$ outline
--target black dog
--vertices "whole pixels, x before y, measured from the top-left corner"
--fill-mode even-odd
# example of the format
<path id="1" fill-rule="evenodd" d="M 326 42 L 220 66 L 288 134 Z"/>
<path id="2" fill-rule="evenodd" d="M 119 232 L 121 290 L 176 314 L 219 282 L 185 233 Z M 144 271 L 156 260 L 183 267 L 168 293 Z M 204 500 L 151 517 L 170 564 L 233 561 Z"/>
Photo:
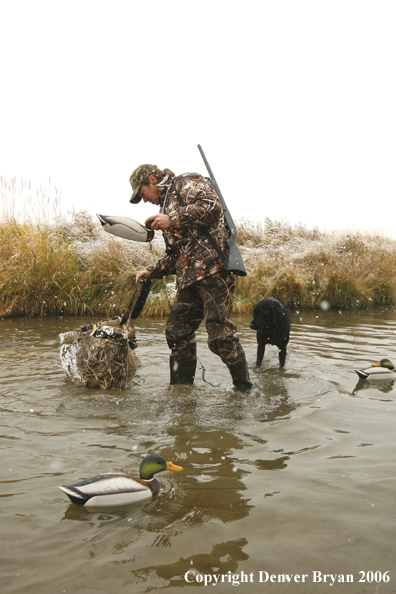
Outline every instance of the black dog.
<path id="1" fill-rule="evenodd" d="M 276 345 L 279 349 L 279 362 L 281 367 L 284 367 L 286 356 L 286 347 L 289 341 L 291 321 L 290 315 L 288 309 L 276 299 L 271 297 L 259 301 L 254 307 L 253 312 L 253 320 L 249 327 L 257 332 L 257 339 L 258 345 L 256 366 L 260 368 L 264 355 L 266 344 Z"/>

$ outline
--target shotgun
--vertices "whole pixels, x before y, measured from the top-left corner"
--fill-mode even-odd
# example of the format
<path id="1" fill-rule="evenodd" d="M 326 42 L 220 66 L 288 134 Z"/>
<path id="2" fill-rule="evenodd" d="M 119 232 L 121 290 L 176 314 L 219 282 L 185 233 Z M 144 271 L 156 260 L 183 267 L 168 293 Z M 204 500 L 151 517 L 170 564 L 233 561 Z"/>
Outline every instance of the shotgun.
<path id="1" fill-rule="evenodd" d="M 236 243 L 237 234 L 237 230 L 231 215 L 228 209 L 212 171 L 201 146 L 198 143 L 198 148 L 204 162 L 209 175 L 208 179 L 212 185 L 221 202 L 224 215 L 226 229 L 229 235 L 227 242 L 227 246 L 229 247 L 228 270 L 234 274 L 240 276 L 246 276 L 247 274 L 240 251 Z"/>

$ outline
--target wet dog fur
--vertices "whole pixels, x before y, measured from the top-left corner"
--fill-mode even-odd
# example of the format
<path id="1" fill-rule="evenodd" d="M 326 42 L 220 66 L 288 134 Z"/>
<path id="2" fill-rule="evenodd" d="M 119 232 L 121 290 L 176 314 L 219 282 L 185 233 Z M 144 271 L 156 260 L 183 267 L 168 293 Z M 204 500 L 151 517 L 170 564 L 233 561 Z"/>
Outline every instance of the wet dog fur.
<path id="1" fill-rule="evenodd" d="M 258 342 L 256 367 L 260 367 L 264 356 L 266 343 L 279 347 L 279 362 L 281 367 L 284 367 L 286 356 L 286 347 L 289 341 L 291 321 L 290 315 L 288 309 L 275 298 L 266 298 L 258 302 L 253 309 L 253 319 L 249 327 L 257 332 L 257 344 Z"/>

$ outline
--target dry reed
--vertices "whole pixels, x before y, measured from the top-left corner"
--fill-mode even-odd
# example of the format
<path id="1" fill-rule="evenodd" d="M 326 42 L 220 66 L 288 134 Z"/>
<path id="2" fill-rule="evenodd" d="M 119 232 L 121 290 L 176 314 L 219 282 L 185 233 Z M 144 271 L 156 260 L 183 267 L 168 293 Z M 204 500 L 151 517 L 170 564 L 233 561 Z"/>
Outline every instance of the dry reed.
<path id="1" fill-rule="evenodd" d="M 326 303 L 333 307 L 348 309 L 358 309 L 382 305 L 394 305 L 396 296 L 396 284 L 394 273 L 396 262 L 396 242 L 381 236 L 332 232 L 326 233 L 307 229 L 301 225 L 293 227 L 287 223 L 274 222 L 267 219 L 264 225 L 256 225 L 245 221 L 240 225 L 238 237 L 249 274 L 247 277 L 239 280 L 238 293 L 253 302 L 268 296 L 276 297 L 291 309 L 315 309 Z"/>
<path id="2" fill-rule="evenodd" d="M 68 218 L 56 216 L 51 223 L 29 220 L 21 223 L 4 213 L 0 231 L 0 316 L 91 313 L 102 316 L 121 315 L 126 309 L 134 289 L 136 272 L 154 262 L 164 254 L 164 245 L 160 234 L 149 244 L 130 242 L 109 235 L 102 231 L 99 223 L 87 212 L 74 213 Z M 261 224 L 243 220 L 238 225 L 238 241 L 248 272 L 247 277 L 237 279 L 237 287 L 234 297 L 234 313 L 248 313 L 259 299 L 270 296 L 276 297 L 291 309 L 312 309 L 321 307 L 324 303 L 336 308 L 355 309 L 394 304 L 396 300 L 396 284 L 394 276 L 396 265 L 396 242 L 381 236 L 355 234 L 325 233 L 267 219 Z M 154 282 L 143 316 L 162 316 L 169 312 L 175 290 L 173 276 Z"/>

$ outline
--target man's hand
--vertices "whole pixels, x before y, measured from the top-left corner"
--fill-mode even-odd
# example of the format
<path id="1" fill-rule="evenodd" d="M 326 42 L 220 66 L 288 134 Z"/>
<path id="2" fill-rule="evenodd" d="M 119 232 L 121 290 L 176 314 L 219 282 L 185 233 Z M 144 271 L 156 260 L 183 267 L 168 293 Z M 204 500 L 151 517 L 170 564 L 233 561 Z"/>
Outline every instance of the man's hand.
<path id="1" fill-rule="evenodd" d="M 170 217 L 166 214 L 156 214 L 158 215 L 151 216 L 145 221 L 145 225 L 147 225 L 147 223 L 151 221 L 151 229 L 154 230 L 165 230 L 170 228 L 171 226 L 171 222 Z"/>
<path id="2" fill-rule="evenodd" d="M 150 278 L 151 275 L 150 271 L 146 270 L 142 270 L 142 271 L 137 272 L 136 277 L 136 283 L 140 283 L 138 282 L 143 278 Z"/>

